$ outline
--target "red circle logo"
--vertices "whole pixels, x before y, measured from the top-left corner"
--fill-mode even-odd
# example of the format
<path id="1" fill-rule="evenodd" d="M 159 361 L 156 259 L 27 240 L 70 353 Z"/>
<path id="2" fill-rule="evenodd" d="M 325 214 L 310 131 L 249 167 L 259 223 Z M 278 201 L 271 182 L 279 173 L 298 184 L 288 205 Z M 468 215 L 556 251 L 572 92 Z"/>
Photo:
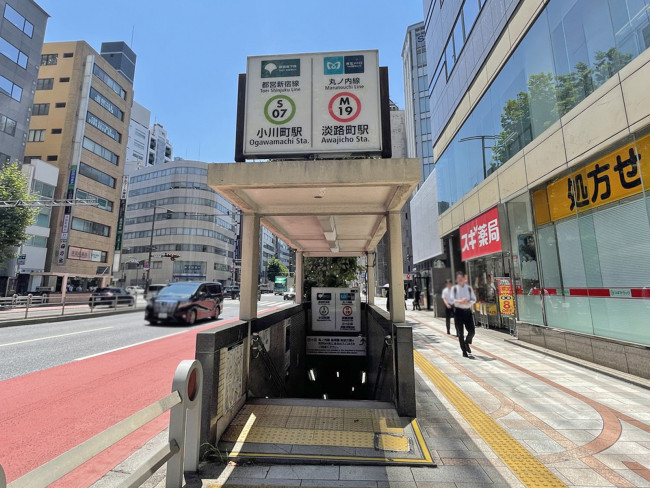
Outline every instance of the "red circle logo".
<path id="1" fill-rule="evenodd" d="M 357 118 L 361 111 L 361 101 L 357 96 L 349 92 L 341 92 L 334 96 L 330 101 L 328 107 L 329 112 L 332 118 L 339 122 L 350 122 Z"/>

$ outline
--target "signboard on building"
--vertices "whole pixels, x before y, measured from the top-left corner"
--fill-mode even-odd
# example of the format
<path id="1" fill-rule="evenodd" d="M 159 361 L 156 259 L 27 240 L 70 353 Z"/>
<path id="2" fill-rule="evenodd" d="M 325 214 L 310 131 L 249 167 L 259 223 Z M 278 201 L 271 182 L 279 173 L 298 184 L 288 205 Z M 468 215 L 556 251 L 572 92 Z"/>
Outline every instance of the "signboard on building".
<path id="1" fill-rule="evenodd" d="M 462 259 L 464 261 L 475 258 L 502 251 L 501 235 L 498 212 L 498 208 L 496 206 L 464 224 L 460 228 L 460 235 Z"/>
<path id="2" fill-rule="evenodd" d="M 509 278 L 496 278 L 500 314 L 503 316 L 515 316 L 515 296 L 512 280 Z"/>
<path id="3" fill-rule="evenodd" d="M 26 256 L 25 254 L 21 254 L 17 256 L 17 265 L 19 265 L 20 266 L 25 264 L 26 260 Z"/>
<path id="4" fill-rule="evenodd" d="M 360 293 L 348 289 L 341 289 L 337 292 L 336 313 L 336 321 L 335 330 L 342 332 L 358 332 L 361 330 L 360 311 L 361 307 L 360 302 Z"/>
<path id="5" fill-rule="evenodd" d="M 377 50 L 264 56 L 248 57 L 245 96 L 241 98 L 238 123 L 238 156 L 235 160 L 284 156 L 307 156 L 313 154 L 381 153 L 384 142 L 382 130 L 380 79 Z"/>
<path id="6" fill-rule="evenodd" d="M 533 195 L 536 223 L 541 225 L 605 205 L 643 192 L 643 182 L 650 181 L 650 134 L 630 144 L 626 145 L 587 165 L 578 170 L 551 183 L 544 189 L 536 191 Z"/>
<path id="7" fill-rule="evenodd" d="M 60 243 L 59 248 L 57 254 L 57 265 L 60 266 L 64 266 L 65 264 L 67 246 L 67 242 L 66 242 L 62 239 Z"/>
<path id="8" fill-rule="evenodd" d="M 366 341 L 365 337 L 355 336 L 307 336 L 306 341 L 306 355 L 324 355 L 347 356 L 366 356 Z"/>

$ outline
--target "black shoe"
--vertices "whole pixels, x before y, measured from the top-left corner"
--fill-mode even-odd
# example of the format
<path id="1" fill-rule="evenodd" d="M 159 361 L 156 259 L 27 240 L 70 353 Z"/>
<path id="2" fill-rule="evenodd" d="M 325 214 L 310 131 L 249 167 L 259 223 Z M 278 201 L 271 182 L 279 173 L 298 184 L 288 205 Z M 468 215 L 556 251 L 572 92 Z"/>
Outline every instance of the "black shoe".
<path id="1" fill-rule="evenodd" d="M 463 352 L 463 357 L 469 358 L 467 357 L 469 357 L 467 352 Z"/>
<path id="2" fill-rule="evenodd" d="M 471 348 L 470 348 L 469 344 L 466 344 L 466 348 L 468 353 L 471 354 L 472 354 Z"/>

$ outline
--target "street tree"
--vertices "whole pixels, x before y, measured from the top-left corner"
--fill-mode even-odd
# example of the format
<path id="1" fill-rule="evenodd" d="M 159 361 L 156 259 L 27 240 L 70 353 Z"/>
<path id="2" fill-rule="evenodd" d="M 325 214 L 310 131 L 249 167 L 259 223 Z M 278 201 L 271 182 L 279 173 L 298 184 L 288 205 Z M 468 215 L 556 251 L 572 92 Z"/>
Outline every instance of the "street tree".
<path id="1" fill-rule="evenodd" d="M 364 269 L 358 265 L 357 257 L 322 257 L 318 258 L 304 258 L 304 288 L 305 296 L 309 300 L 312 287 L 343 287 L 347 286 L 349 282 L 354 281 L 358 273 Z"/>
<path id="2" fill-rule="evenodd" d="M 288 268 L 277 258 L 274 257 L 268 260 L 267 267 L 267 280 L 270 282 L 275 282 L 275 278 L 278 276 L 287 276 L 289 272 Z"/>
<path id="3" fill-rule="evenodd" d="M 27 226 L 33 223 L 38 210 L 27 206 L 15 205 L 17 206 L 0 208 L 0 264 L 4 263 L 15 255 L 14 248 L 27 238 L 25 231 Z M 26 177 L 21 171 L 17 163 L 9 163 L 0 168 L 0 200 L 30 203 L 35 198 L 29 194 L 28 182 Z"/>

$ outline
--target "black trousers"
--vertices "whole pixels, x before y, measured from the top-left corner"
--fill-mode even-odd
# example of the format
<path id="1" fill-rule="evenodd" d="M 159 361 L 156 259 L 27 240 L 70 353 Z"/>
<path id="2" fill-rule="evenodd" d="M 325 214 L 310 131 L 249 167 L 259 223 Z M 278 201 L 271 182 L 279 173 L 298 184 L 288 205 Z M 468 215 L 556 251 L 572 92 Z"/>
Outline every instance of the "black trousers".
<path id="1" fill-rule="evenodd" d="M 454 307 L 449 308 L 445 306 L 446 318 L 446 328 L 448 335 L 450 332 L 450 328 L 451 320 L 454 316 Z"/>
<path id="2" fill-rule="evenodd" d="M 475 326 L 471 309 L 464 309 L 455 307 L 455 321 L 460 347 L 463 353 L 468 353 L 467 346 L 472 344 L 472 341 L 475 334 Z M 467 336 L 465 336 L 465 327 L 467 330 Z"/>

